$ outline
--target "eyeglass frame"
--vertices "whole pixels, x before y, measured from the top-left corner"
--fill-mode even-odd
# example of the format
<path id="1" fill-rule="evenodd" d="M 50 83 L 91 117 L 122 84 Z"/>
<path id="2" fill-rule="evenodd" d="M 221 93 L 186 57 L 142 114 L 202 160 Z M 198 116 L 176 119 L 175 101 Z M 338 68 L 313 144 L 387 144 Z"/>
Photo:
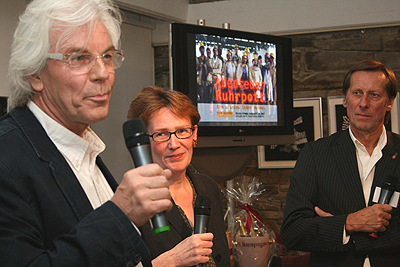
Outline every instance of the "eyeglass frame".
<path id="1" fill-rule="evenodd" d="M 123 50 L 119 50 L 115 49 L 116 50 L 107 51 L 100 55 L 95 55 L 91 53 L 86 53 L 74 52 L 65 54 L 59 53 L 48 53 L 46 58 L 50 59 L 62 61 L 67 63 L 71 69 L 76 69 L 79 67 L 73 67 L 71 63 L 71 55 L 90 55 L 94 57 L 91 68 L 86 71 L 83 73 L 90 72 L 96 64 L 98 58 L 101 58 L 103 63 L 106 67 L 107 69 L 109 65 L 108 65 L 104 62 L 104 58 L 107 54 L 108 53 L 119 54 L 123 57 L 122 58 L 121 64 L 117 67 L 112 68 L 113 70 L 117 69 L 122 66 L 122 62 L 123 63 L 125 59 L 125 55 Z"/>
<path id="2" fill-rule="evenodd" d="M 168 131 L 163 131 L 155 132 L 152 134 L 148 134 L 148 136 L 152 138 L 153 141 L 158 143 L 162 142 L 166 142 L 170 140 L 172 135 L 174 134 L 177 138 L 181 140 L 183 139 L 187 139 L 193 136 L 194 132 L 196 128 L 197 127 L 189 127 L 185 128 L 181 128 L 176 130 L 172 132 Z M 169 135 L 168 139 L 163 141 L 156 141 L 153 136 L 159 133 L 168 133 Z M 177 136 L 176 132 L 182 130 L 187 130 L 190 129 L 191 131 L 191 135 L 187 137 L 181 138 Z"/>

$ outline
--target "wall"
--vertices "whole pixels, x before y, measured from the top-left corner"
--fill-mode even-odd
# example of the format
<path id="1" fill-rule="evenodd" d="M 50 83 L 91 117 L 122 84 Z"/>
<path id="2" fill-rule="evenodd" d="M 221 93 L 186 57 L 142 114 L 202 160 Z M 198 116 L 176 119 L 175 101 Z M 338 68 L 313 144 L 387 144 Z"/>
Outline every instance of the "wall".
<path id="1" fill-rule="evenodd" d="M 0 4 L 0 37 L 2 41 L 0 43 L 0 51 L 2 51 L 0 54 L 0 81 L 2 81 L 0 84 L 0 96 L 8 96 L 7 78 L 8 66 L 11 51 L 12 37 L 14 32 L 17 25 L 18 17 L 20 13 L 22 13 L 26 6 L 27 2 L 26 0 L 20 0 L 8 1 L 2 0 Z"/>
<path id="2" fill-rule="evenodd" d="M 157 19 L 180 22 L 184 22 L 187 21 L 187 17 L 189 4 L 187 0 L 162 0 L 164 1 L 156 0 L 115 0 L 120 6 L 128 10 L 136 12 L 145 15 L 149 15 Z"/>
<path id="3" fill-rule="evenodd" d="M 350 67 L 357 62 L 366 59 L 374 59 L 382 62 L 391 68 L 395 73 L 399 83 L 400 73 L 400 27 L 369 28 L 358 30 L 339 31 L 323 33 L 306 34 L 286 36 L 291 38 L 293 43 L 293 64 L 294 98 L 323 97 L 323 114 L 324 136 L 328 136 L 327 96 L 341 95 L 341 88 L 344 76 Z M 252 160 L 237 177 L 234 181 L 240 181 L 239 178 L 244 175 L 258 177 L 267 190 L 258 199 L 254 206 L 260 213 L 262 217 L 274 231 L 278 234 L 282 222 L 285 205 L 285 201 L 292 169 L 258 169 L 258 163 L 257 150 L 255 146 L 252 151 Z M 168 65 L 165 65 L 168 57 L 168 51 L 166 47 L 156 47 L 155 52 L 155 61 L 156 85 L 166 88 L 165 78 L 168 74 Z"/>
<path id="4" fill-rule="evenodd" d="M 225 21 L 231 24 L 231 29 L 255 32 L 260 33 L 287 34 L 295 32 L 324 31 L 328 29 L 344 29 L 372 25 L 376 26 L 400 24 L 400 1 L 386 0 L 340 0 L 336 1 L 326 0 L 284 0 L 240 0 L 218 1 L 196 4 L 188 4 L 189 0 L 117 0 L 121 5 L 130 10 L 171 22 L 184 22 L 197 25 L 197 19 L 206 19 L 206 25 L 220 28 Z M 157 43 L 168 43 L 168 31 L 158 31 L 157 36 Z"/>
<path id="5" fill-rule="evenodd" d="M 328 0 L 305 0 L 301 1 L 293 0 L 274 0 L 270 1 L 260 0 L 232 0 L 226 1 L 189 5 L 188 19 L 188 23 L 196 24 L 198 19 L 205 19 L 207 26 L 220 27 L 223 23 L 227 22 L 231 24 L 231 29 L 248 31 L 260 33 L 287 33 L 333 29 L 341 28 L 356 27 L 362 25 L 383 25 L 396 23 L 400 24 L 400 1 L 386 0 L 377 1 L 373 0 L 338 0 L 334 1 Z"/>

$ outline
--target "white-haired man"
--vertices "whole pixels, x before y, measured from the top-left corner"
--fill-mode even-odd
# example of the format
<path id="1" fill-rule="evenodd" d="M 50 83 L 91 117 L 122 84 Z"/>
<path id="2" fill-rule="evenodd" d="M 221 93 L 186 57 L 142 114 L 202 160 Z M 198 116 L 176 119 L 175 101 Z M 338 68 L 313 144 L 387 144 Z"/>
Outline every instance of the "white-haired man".
<path id="1" fill-rule="evenodd" d="M 109 102 L 115 78 L 115 69 L 121 66 L 124 59 L 124 51 L 118 50 L 121 16 L 111 0 L 34 0 L 28 4 L 15 32 L 9 68 L 9 75 L 11 83 L 10 105 L 12 109 L 0 122 L 0 151 L 4 152 L 0 160 L 0 256 L 3 266 L 134 266 L 139 265 L 150 266 L 149 253 L 136 227 L 143 225 L 155 214 L 172 208 L 168 186 L 169 171 L 155 164 L 146 165 L 129 171 L 125 174 L 119 186 L 98 156 L 105 148 L 104 144 L 88 126 L 104 119 L 108 115 Z"/>

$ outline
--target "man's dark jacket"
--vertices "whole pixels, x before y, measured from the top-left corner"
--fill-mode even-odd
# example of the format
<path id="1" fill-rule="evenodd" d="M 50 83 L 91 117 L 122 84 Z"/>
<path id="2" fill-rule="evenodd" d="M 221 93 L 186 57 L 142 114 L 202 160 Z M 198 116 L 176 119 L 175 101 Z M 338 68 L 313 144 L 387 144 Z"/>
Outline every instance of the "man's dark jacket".
<path id="1" fill-rule="evenodd" d="M 93 209 L 85 193 L 70 166 L 47 135 L 39 122 L 27 107 L 23 106 L 15 109 L 2 117 L 0 123 L 0 257 L 2 266 L 135 266 L 139 261 L 143 261 L 144 265 L 150 265 L 149 258 L 149 252 L 140 236 L 124 213 L 113 203 L 109 201 L 97 209 Z M 117 183 L 99 157 L 97 163 L 111 187 L 115 191 Z"/>
<path id="2" fill-rule="evenodd" d="M 386 231 L 378 234 L 376 239 L 363 232 L 352 234 L 349 242 L 343 246 L 343 233 L 347 215 L 353 213 L 366 207 L 363 190 L 359 173 L 355 147 L 348 129 L 307 144 L 300 154 L 291 176 L 290 187 L 288 192 L 284 219 L 281 229 L 281 235 L 286 246 L 292 250 L 311 251 L 309 266 L 343 266 L 362 267 L 365 257 L 369 256 L 371 267 L 394 267 L 400 266 L 400 232 L 399 209 L 394 207 L 392 217 Z M 376 186 L 381 186 L 389 174 L 397 177 L 398 189 L 400 185 L 400 136 L 387 131 L 387 143 L 382 152 L 384 156 L 377 162 L 368 206 L 373 205 L 372 200 Z M 318 217 L 314 210 L 316 205 L 326 212 L 331 213 L 333 217 Z"/>

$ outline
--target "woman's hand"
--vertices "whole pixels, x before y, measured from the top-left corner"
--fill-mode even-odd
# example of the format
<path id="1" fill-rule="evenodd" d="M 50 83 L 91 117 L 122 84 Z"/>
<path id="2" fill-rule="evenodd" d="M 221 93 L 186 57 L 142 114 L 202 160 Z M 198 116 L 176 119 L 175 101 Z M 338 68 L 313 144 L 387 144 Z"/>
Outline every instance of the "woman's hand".
<path id="1" fill-rule="evenodd" d="M 212 244 L 213 237 L 213 233 L 205 233 L 203 234 L 196 234 L 189 237 L 184 240 L 170 250 L 162 254 L 152 261 L 152 265 L 155 267 L 184 267 L 196 265 L 200 263 L 206 263 L 209 259 L 208 255 L 212 254 L 212 250 L 213 242 Z"/>

